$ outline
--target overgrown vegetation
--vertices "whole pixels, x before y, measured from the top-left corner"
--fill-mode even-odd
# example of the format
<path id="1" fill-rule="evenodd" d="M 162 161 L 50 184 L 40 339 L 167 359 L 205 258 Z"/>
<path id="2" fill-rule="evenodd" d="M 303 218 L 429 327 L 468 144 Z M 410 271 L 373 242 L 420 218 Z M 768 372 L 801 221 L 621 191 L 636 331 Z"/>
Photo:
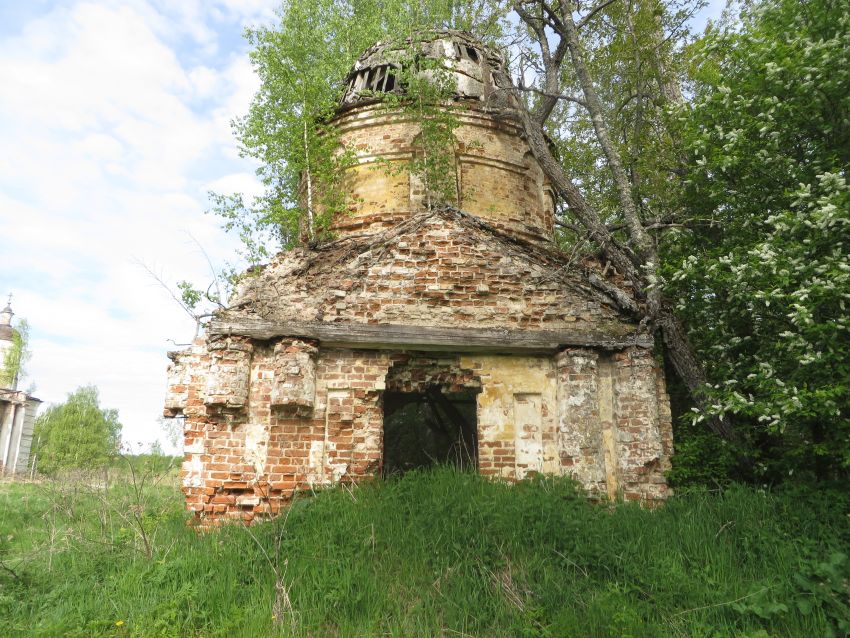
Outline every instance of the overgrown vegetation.
<path id="1" fill-rule="evenodd" d="M 72 483 L 0 484 L 0 633 L 5 636 L 462 636 L 704 637 L 843 636 L 850 632 L 847 549 L 850 545 L 850 495 L 845 491 L 761 491 L 735 486 L 721 493 L 697 492 L 676 497 L 660 510 L 647 510 L 631 505 L 591 505 L 565 480 L 540 479 L 509 485 L 443 469 L 428 473 L 412 472 L 397 480 L 299 495 L 287 516 L 246 529 L 237 525 L 201 534 L 187 527 L 181 496 L 172 480 L 136 490 L 132 481 L 90 477 Z M 288 600 L 274 619 L 275 579 L 269 560 L 281 570 Z"/>
<path id="2" fill-rule="evenodd" d="M 418 125 L 419 131 L 415 140 L 415 157 L 395 169 L 390 162 L 379 160 L 380 169 L 391 172 L 404 171 L 420 182 L 424 192 L 423 201 L 427 207 L 440 204 L 460 205 L 457 186 L 456 143 L 454 131 L 461 124 L 457 113 L 464 107 L 451 103 L 457 88 L 455 76 L 445 66 L 443 60 L 427 57 L 422 52 L 417 37 L 428 38 L 428 33 L 411 34 L 411 43 L 398 40 L 393 61 L 396 67 L 393 72 L 403 91 L 381 94 L 382 103 L 385 109 L 400 119 L 410 119 Z"/>
<path id="3" fill-rule="evenodd" d="M 71 468 L 93 468 L 106 466 L 119 452 L 121 427 L 116 409 L 100 408 L 98 389 L 93 386 L 83 386 L 69 394 L 65 402 L 51 406 L 36 418 L 33 434 L 34 443 L 32 452 L 38 472 L 49 476 Z"/>
<path id="4" fill-rule="evenodd" d="M 682 201 L 696 222 L 667 240 L 667 288 L 678 301 L 678 312 L 690 328 L 690 337 L 708 365 L 711 401 L 691 415 L 697 422 L 711 414 L 734 415 L 740 439 L 737 452 L 749 457 L 746 467 L 729 467 L 742 478 L 761 481 L 847 478 L 850 474 L 850 368 L 847 349 L 850 339 L 850 193 L 847 170 L 850 165 L 850 18 L 845 3 L 831 0 L 757 2 L 743 13 L 737 29 L 710 32 L 692 49 L 694 100 L 681 114 L 682 136 L 690 157 L 688 177 L 682 183 Z"/>
<path id="5" fill-rule="evenodd" d="M 378 41 L 402 41 L 424 31 L 449 27 L 473 30 L 482 38 L 498 31 L 498 23 L 507 10 L 491 0 L 458 3 L 448 0 L 421 2 L 370 0 L 353 2 L 346 0 L 288 1 L 277 26 L 248 30 L 247 37 L 254 48 L 250 58 L 262 83 L 246 116 L 235 121 L 235 132 L 245 155 L 262 162 L 258 173 L 267 191 L 255 201 L 247 201 L 239 195 L 212 194 L 213 211 L 224 219 L 225 228 L 238 234 L 243 242 L 243 255 L 250 264 L 260 263 L 281 248 L 291 246 L 301 239 L 312 241 L 323 238 L 333 214 L 343 214 L 348 203 L 342 183 L 345 169 L 353 163 L 352 153 L 340 145 L 338 132 L 328 123 L 337 109 L 348 72 L 363 52 Z M 423 129 L 421 168 L 437 193 L 447 190 L 440 171 L 446 157 L 432 151 L 446 148 L 445 130 L 451 130 L 451 120 L 432 103 L 443 98 L 448 87 L 425 82 L 418 73 L 407 73 L 407 99 L 394 103 L 419 116 Z M 412 58 L 416 51 L 406 51 L 403 56 Z"/>
<path id="6" fill-rule="evenodd" d="M 29 325 L 26 319 L 21 319 L 16 324 L 12 336 L 12 343 L 6 350 L 0 364 L 0 388 L 9 388 L 16 387 L 25 375 L 25 367 L 31 355 L 29 348 Z"/>
<path id="7" fill-rule="evenodd" d="M 248 114 L 235 128 L 245 153 L 260 161 L 267 194 L 252 205 L 237 199 L 215 201 L 228 226 L 239 232 L 254 262 L 296 241 L 306 222 L 309 239 L 321 238 L 321 227 L 344 204 L 305 206 L 304 189 L 341 178 L 344 156 L 329 125 L 351 63 L 375 41 L 399 40 L 442 27 L 465 29 L 503 52 L 508 66 L 495 81 L 525 107 L 519 114 L 526 137 L 557 195 L 559 240 L 576 252 L 598 255 L 625 285 L 601 282 L 623 313 L 656 331 L 672 382 L 689 396 L 679 404 L 685 415 L 677 425 L 677 485 L 734 480 L 771 484 L 790 479 L 838 480 L 850 477 L 850 368 L 846 351 L 850 276 L 850 204 L 847 173 L 850 126 L 850 21 L 841 0 L 760 0 L 733 2 L 725 20 L 702 34 L 691 34 L 688 24 L 702 0 L 480 1 L 472 3 L 326 0 L 286 3 L 278 26 L 250 32 L 261 87 Z M 430 181 L 447 187 L 439 197 L 451 201 L 452 169 L 452 121 L 433 115 L 446 92 L 420 87 L 407 97 L 388 95 L 388 104 L 403 104 L 418 116 L 424 131 L 435 128 L 431 148 L 420 157 Z"/>

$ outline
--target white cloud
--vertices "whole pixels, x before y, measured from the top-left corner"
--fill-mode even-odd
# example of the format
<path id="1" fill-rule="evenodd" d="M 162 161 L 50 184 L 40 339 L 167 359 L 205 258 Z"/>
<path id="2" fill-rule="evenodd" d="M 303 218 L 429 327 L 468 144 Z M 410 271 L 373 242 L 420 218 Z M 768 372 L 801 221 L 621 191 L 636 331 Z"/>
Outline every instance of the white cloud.
<path id="1" fill-rule="evenodd" d="M 0 43 L 0 149 L 0 290 L 15 289 L 14 310 L 31 322 L 33 339 L 30 380 L 38 386 L 38 397 L 54 403 L 79 386 L 90 382 L 100 387 L 103 405 L 118 408 L 128 441 L 153 440 L 159 433 L 155 422 L 162 408 L 168 339 L 185 341 L 192 337 L 193 323 L 134 259 L 140 260 L 170 282 L 185 278 L 205 285 L 211 275 L 199 243 L 216 262 L 233 257 L 235 245 L 204 212 L 208 188 L 258 192 L 252 164 L 239 159 L 228 122 L 245 111 L 258 84 L 237 35 L 248 20 L 262 19 L 276 2 L 217 2 L 217 12 L 200 0 L 175 3 L 158 0 L 73 2 L 50 9 L 24 25 L 19 34 Z"/>
<path id="2" fill-rule="evenodd" d="M 200 66 L 193 69 L 189 72 L 189 79 L 192 85 L 193 90 L 199 97 L 206 98 L 212 97 L 216 92 L 216 90 L 219 86 L 219 74 L 214 70 L 205 66 Z"/>
<path id="3" fill-rule="evenodd" d="M 78 142 L 78 147 L 77 152 L 81 155 L 86 156 L 98 161 L 119 161 L 126 151 L 125 146 L 118 140 L 114 136 L 102 133 L 91 133 Z"/>
<path id="4" fill-rule="evenodd" d="M 231 122 L 235 117 L 246 115 L 254 95 L 259 88 L 259 80 L 254 73 L 247 56 L 233 56 L 221 74 L 221 81 L 227 89 L 225 93 L 227 97 L 215 108 L 213 115 L 217 130 L 229 132 L 226 138 L 220 140 L 223 154 L 230 159 L 239 159 L 239 149 L 231 131 Z"/>
<path id="5" fill-rule="evenodd" d="M 208 190 L 218 193 L 227 194 L 241 193 L 249 198 L 256 197 L 263 193 L 263 188 L 261 184 L 253 173 L 241 172 L 226 175 L 212 181 L 207 184 Z"/>
<path id="6" fill-rule="evenodd" d="M 238 18 L 243 24 L 251 22 L 262 22 L 264 23 L 273 22 L 276 14 L 275 12 L 281 5 L 281 0 L 221 0 L 218 4 L 223 8 L 225 13 Z"/>

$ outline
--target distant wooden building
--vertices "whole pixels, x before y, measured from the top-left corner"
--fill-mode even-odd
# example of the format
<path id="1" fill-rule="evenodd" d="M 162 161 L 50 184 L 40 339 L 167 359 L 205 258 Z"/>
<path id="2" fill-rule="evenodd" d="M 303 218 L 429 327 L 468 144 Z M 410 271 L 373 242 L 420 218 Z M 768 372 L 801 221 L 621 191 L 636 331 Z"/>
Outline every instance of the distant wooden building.
<path id="1" fill-rule="evenodd" d="M 229 304 L 190 349 L 172 353 L 165 415 L 185 417 L 183 484 L 188 506 L 202 523 L 276 512 L 297 489 L 368 478 L 442 461 L 473 468 L 482 474 L 514 481 L 535 473 L 573 476 L 592 492 L 615 498 L 659 500 L 668 494 L 664 476 L 672 450 L 669 402 L 661 369 L 652 355 L 653 340 L 632 318 L 623 316 L 605 292 L 604 275 L 560 252 L 554 242 L 554 200 L 549 184 L 492 79 L 500 58 L 464 33 L 444 32 L 414 44 L 421 55 L 443 61 L 456 83 L 453 109 L 458 120 L 453 153 L 458 199 L 450 206 L 428 206 L 424 184 L 407 168 L 418 152 L 419 125 L 401 112 L 386 109 L 380 94 L 405 90 L 394 77 L 398 57 L 392 45 L 372 47 L 354 67 L 334 123 L 358 160 L 345 179 L 353 202 L 348 213 L 334 220 L 335 241 L 281 253 L 256 274 L 245 279 Z"/>

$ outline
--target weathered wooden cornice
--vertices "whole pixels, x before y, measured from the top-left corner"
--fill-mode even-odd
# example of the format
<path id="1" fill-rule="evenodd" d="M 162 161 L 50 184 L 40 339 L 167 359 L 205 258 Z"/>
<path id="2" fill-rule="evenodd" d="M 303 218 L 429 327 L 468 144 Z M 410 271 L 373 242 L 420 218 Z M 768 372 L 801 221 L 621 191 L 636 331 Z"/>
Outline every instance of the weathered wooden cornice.
<path id="1" fill-rule="evenodd" d="M 215 320 L 206 327 L 210 336 L 238 335 L 260 340 L 268 340 L 283 337 L 301 337 L 319 340 L 323 346 L 369 349 L 402 349 L 436 351 L 518 353 L 554 352 L 563 347 L 575 346 L 599 348 L 609 350 L 620 350 L 630 346 L 653 347 L 653 336 L 644 333 L 619 336 L 576 330 L 547 331 L 492 328 L 458 328 L 383 324 L 271 321 L 257 319 Z"/>

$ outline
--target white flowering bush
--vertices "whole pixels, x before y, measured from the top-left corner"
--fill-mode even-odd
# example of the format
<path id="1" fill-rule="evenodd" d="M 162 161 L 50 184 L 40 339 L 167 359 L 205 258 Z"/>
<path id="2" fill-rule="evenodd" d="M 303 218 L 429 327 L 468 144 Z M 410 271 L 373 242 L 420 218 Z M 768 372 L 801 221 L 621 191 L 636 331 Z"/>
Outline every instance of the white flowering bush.
<path id="1" fill-rule="evenodd" d="M 668 293 L 679 300 L 678 308 L 710 370 L 712 407 L 691 413 L 695 423 L 713 413 L 731 415 L 737 423 L 756 477 L 773 479 L 799 472 L 822 478 L 846 477 L 850 471 L 850 212 L 850 15 L 840 0 L 774 0 L 755 3 L 744 11 L 739 29 L 711 33 L 698 45 L 695 57 L 694 100 L 681 115 L 683 138 L 693 160 L 681 196 L 692 223 L 668 243 L 664 273 Z"/>

